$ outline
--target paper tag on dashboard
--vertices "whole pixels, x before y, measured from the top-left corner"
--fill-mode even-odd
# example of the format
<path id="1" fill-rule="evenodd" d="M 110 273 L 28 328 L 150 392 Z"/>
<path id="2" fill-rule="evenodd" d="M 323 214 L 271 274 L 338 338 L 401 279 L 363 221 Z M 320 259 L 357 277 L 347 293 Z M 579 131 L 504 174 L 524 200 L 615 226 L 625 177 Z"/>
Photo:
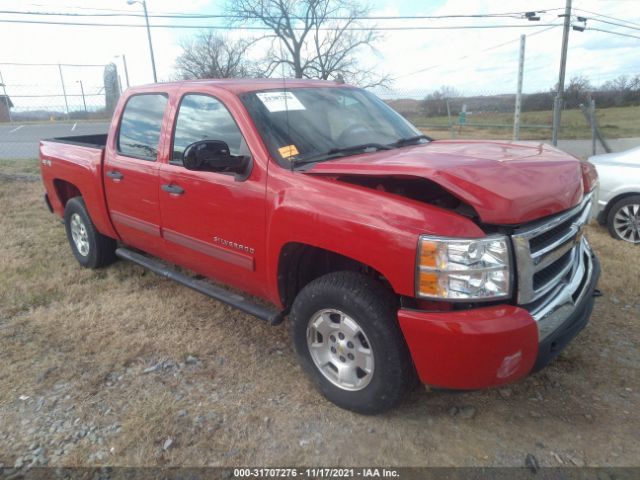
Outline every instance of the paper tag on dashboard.
<path id="1" fill-rule="evenodd" d="M 305 107 L 293 93 L 289 91 L 271 91 L 269 92 L 264 92 L 256 93 L 256 95 L 270 112 L 276 112 L 300 110 L 305 110 Z"/>
<path id="2" fill-rule="evenodd" d="M 278 151 L 282 158 L 286 159 L 293 156 L 298 155 L 298 151 L 295 145 L 290 145 L 279 148 Z"/>

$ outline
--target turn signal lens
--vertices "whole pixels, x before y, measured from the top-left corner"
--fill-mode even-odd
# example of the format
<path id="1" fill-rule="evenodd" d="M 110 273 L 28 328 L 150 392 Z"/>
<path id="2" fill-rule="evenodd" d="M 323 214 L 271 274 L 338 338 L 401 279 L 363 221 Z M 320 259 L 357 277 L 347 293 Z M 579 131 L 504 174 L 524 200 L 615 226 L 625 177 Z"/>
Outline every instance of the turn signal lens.
<path id="1" fill-rule="evenodd" d="M 438 276 L 436 273 L 424 271 L 419 271 L 419 290 L 422 294 L 426 296 L 437 297 L 439 292 L 438 285 Z"/>
<path id="2" fill-rule="evenodd" d="M 434 268 L 436 267 L 437 243 L 425 240 L 421 243 L 420 261 L 420 265 L 427 267 Z"/>

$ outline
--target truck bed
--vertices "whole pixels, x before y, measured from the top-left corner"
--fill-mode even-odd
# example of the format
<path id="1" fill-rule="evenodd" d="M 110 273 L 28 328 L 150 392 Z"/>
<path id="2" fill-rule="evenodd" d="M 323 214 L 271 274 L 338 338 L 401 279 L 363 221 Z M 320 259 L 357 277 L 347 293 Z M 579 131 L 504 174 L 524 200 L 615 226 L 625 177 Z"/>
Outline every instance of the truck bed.
<path id="1" fill-rule="evenodd" d="M 70 144 L 75 145 L 93 148 L 103 149 L 106 145 L 107 139 L 107 133 L 103 134 L 97 134 L 74 136 L 58 137 L 45 140 L 50 142 Z"/>
<path id="2" fill-rule="evenodd" d="M 96 227 L 100 232 L 106 235 L 117 236 L 110 222 L 105 202 L 102 174 L 102 163 L 107 141 L 107 135 L 84 135 L 49 139 L 40 141 L 40 167 L 43 180 L 51 206 L 58 216 L 63 217 L 66 201 L 70 198 L 81 195 Z"/>

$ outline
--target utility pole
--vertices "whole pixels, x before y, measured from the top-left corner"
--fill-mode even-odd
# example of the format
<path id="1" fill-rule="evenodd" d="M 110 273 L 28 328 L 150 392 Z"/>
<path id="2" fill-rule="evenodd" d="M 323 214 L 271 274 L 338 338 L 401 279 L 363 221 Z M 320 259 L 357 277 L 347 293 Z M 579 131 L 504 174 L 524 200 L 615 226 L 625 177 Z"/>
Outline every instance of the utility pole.
<path id="1" fill-rule="evenodd" d="M 152 69 L 153 73 L 154 83 L 157 83 L 157 78 L 155 62 L 153 48 L 152 43 L 150 26 L 147 8 L 146 4 L 146 0 L 127 0 L 127 4 L 132 5 L 136 3 L 142 4 L 144 13 L 147 31 L 148 40 L 149 46 Z"/>
<path id="2" fill-rule="evenodd" d="M 127 65 L 126 58 L 125 54 L 121 54 L 119 55 L 115 55 L 114 58 L 121 58 L 123 63 L 125 76 L 126 83 L 126 87 L 129 88 L 130 85 Z"/>
<path id="3" fill-rule="evenodd" d="M 61 83 L 64 98 L 67 118 L 68 118 L 70 117 L 69 113 L 69 109 L 66 91 L 64 80 L 62 72 L 61 64 L 58 64 Z"/>
<path id="4" fill-rule="evenodd" d="M 76 82 L 80 84 L 80 86 L 82 97 L 84 108 L 85 113 L 87 113 L 87 108 L 83 86 L 82 80 L 79 80 Z"/>
<path id="5" fill-rule="evenodd" d="M 557 94 L 554 101 L 553 123 L 552 136 L 552 145 L 557 146 L 558 135 L 561 119 L 561 111 L 563 107 L 563 98 L 566 67 L 567 54 L 569 34 L 571 22 L 571 16 L 572 0 L 566 0 L 566 3 L 564 17 L 564 23 L 561 55 L 559 79 Z"/>
<path id="6" fill-rule="evenodd" d="M 520 134 L 521 106 L 523 82 L 523 78 L 525 54 L 525 47 L 526 35 L 522 34 L 520 37 L 519 62 L 518 76 L 517 91 L 515 103 L 514 121 L 513 140 L 515 141 L 519 140 Z"/>
<path id="7" fill-rule="evenodd" d="M 6 105 L 8 116 L 9 122 L 12 123 L 12 117 L 10 103 L 6 90 L 6 86 L 3 79 L 2 74 L 0 71 L 0 86 L 2 86 L 3 90 L 4 100 Z"/>
<path id="8" fill-rule="evenodd" d="M 122 54 L 121 56 L 122 58 L 124 67 L 126 84 L 127 88 L 131 87 L 130 86 L 129 76 L 128 71 L 125 54 Z M 154 68 L 154 73 L 155 71 L 155 66 Z"/>

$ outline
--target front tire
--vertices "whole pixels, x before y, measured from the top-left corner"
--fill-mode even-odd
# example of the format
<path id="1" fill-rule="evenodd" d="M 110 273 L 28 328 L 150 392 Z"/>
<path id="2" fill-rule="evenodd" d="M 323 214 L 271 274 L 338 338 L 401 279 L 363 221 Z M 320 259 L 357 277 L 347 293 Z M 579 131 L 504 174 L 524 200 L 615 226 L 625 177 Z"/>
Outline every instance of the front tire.
<path id="1" fill-rule="evenodd" d="M 67 236 L 72 252 L 79 263 L 84 267 L 94 269 L 106 266 L 116 260 L 115 251 L 117 244 L 115 240 L 100 233 L 96 229 L 88 213 L 82 197 L 74 197 L 67 202 L 64 213 L 64 223 Z"/>
<path id="2" fill-rule="evenodd" d="M 610 208 L 607 219 L 607 226 L 610 234 L 613 238 L 625 241 L 631 243 L 640 244 L 640 195 L 633 195 L 623 198 L 617 202 Z"/>
<path id="3" fill-rule="evenodd" d="M 373 414 L 383 412 L 397 406 L 414 383 L 415 373 L 409 352 L 397 322 L 397 306 L 394 296 L 378 282 L 370 277 L 354 272 L 335 272 L 323 276 L 311 282 L 303 288 L 294 301 L 290 317 L 290 330 L 295 350 L 305 371 L 326 398 L 340 407 L 364 414 Z"/>

